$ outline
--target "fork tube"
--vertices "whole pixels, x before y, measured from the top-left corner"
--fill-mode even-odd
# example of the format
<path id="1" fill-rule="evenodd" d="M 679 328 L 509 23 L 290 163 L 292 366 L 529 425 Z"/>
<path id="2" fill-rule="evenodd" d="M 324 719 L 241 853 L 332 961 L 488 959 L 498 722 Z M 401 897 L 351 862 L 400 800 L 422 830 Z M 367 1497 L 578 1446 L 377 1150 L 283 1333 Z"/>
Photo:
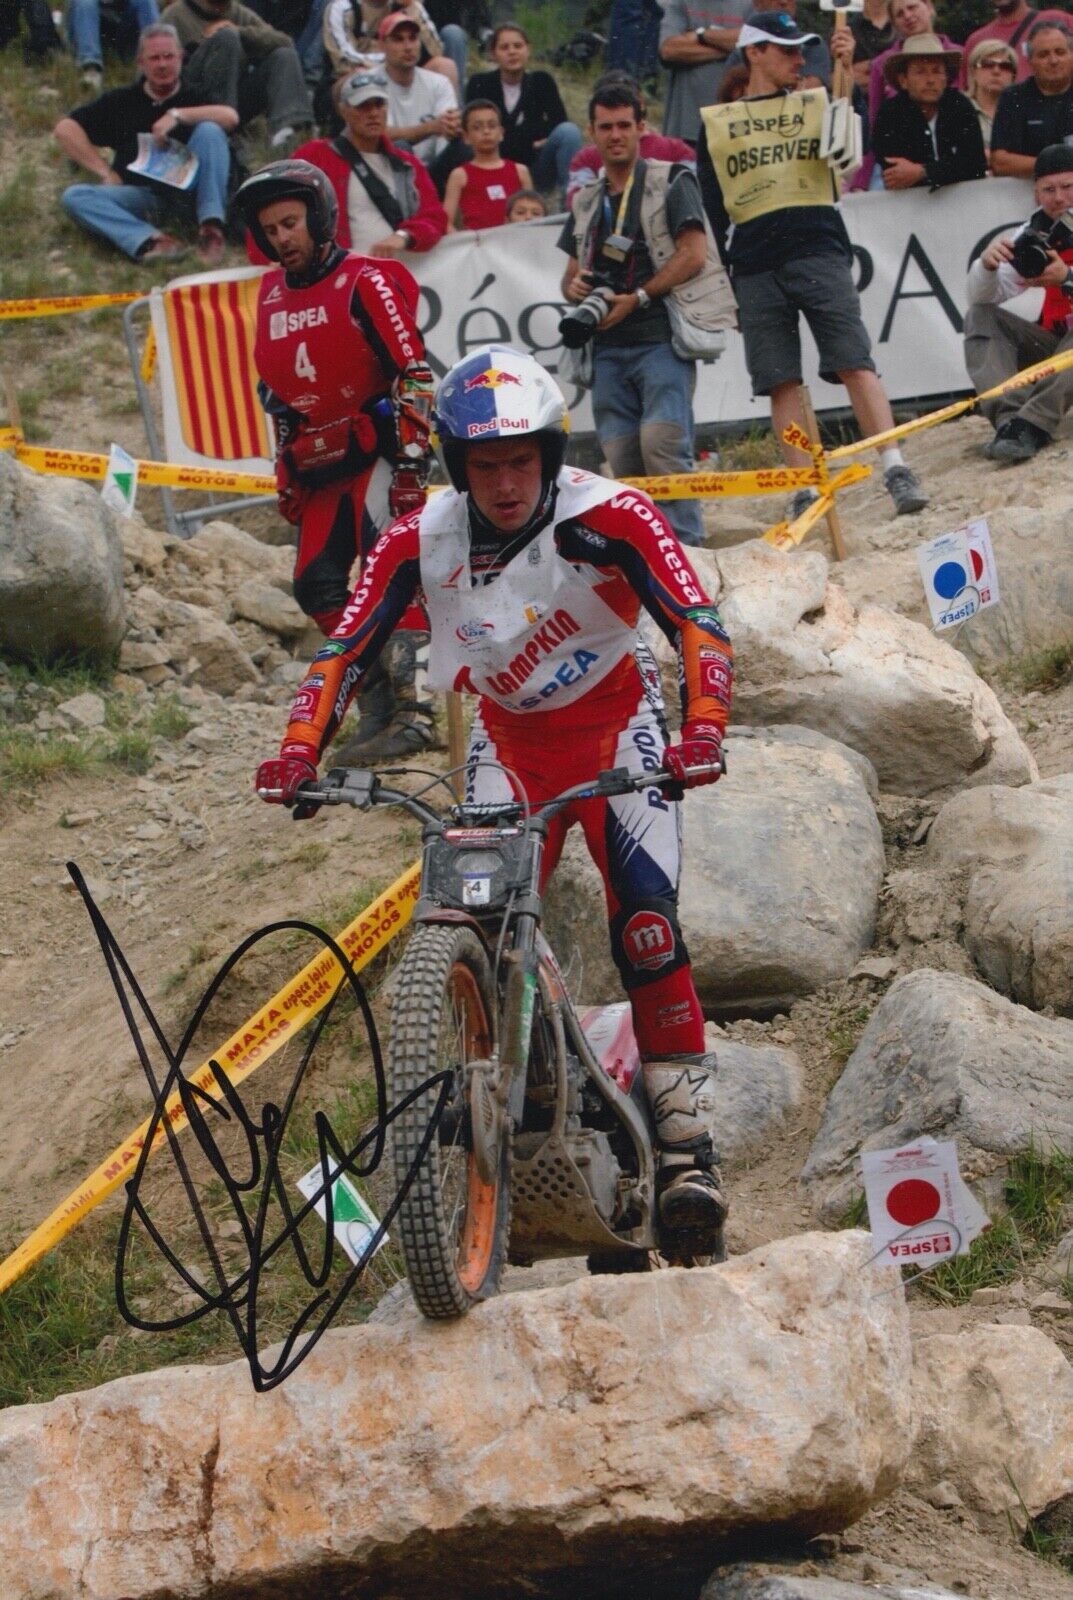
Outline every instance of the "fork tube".
<path id="1" fill-rule="evenodd" d="M 541 911 L 540 878 L 546 830 L 538 823 L 534 830 L 529 889 L 515 915 L 513 948 L 505 958 L 507 966 L 501 1037 L 501 1068 L 497 1096 L 503 1106 L 509 1105 L 516 1119 L 520 1119 L 529 1057 L 536 995 L 539 960 L 535 946 Z"/>

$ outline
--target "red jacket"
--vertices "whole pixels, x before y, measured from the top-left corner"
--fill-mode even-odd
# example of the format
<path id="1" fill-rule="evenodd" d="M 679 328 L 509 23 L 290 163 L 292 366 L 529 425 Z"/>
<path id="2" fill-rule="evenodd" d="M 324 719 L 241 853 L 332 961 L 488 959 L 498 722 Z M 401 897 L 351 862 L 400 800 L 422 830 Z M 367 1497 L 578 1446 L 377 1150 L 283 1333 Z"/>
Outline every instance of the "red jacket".
<path id="1" fill-rule="evenodd" d="M 448 220 L 428 172 L 417 157 L 396 147 L 384 137 L 380 149 L 389 159 L 396 175 L 393 187 L 405 214 L 399 225 L 411 235 L 413 251 L 420 252 L 429 251 L 447 232 Z M 361 248 L 351 240 L 347 206 L 347 187 L 352 168 L 329 139 L 315 139 L 304 144 L 294 152 L 294 158 L 310 162 L 328 175 L 336 193 L 339 214 L 336 241 L 343 249 Z M 247 233 L 247 250 L 251 261 L 263 265 L 267 258 L 261 253 L 251 236 Z"/>

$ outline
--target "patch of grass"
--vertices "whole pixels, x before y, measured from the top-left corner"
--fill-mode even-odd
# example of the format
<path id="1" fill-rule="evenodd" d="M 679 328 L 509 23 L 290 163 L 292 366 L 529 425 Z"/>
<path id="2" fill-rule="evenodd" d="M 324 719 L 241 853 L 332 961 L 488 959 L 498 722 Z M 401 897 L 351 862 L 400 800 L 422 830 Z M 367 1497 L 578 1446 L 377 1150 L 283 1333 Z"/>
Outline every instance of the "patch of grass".
<path id="1" fill-rule="evenodd" d="M 1073 681 L 1073 643 L 1065 643 L 1025 654 L 1008 666 L 1009 675 L 1015 678 L 1026 691 L 1039 690 L 1045 692 L 1052 692 Z"/>
<path id="2" fill-rule="evenodd" d="M 170 741 L 181 739 L 195 723 L 176 696 L 167 696 L 157 701 L 153 708 L 148 725 L 152 734 Z"/>
<path id="3" fill-rule="evenodd" d="M 274 860 L 259 855 L 243 863 L 236 872 L 236 878 L 238 882 L 245 883 L 253 881 L 272 871 L 278 863 Z"/>
<path id="4" fill-rule="evenodd" d="M 190 947 L 180 967 L 167 976 L 164 982 L 164 993 L 171 993 L 183 985 L 197 967 L 210 960 L 214 954 L 214 944 L 207 938 L 198 938 Z"/>
<path id="5" fill-rule="evenodd" d="M 148 771 L 153 763 L 154 740 L 151 733 L 146 729 L 138 727 L 127 727 L 116 732 L 111 745 L 107 751 L 106 758 L 109 763 L 132 773 L 142 774 Z"/>
<path id="6" fill-rule="evenodd" d="M 871 1012 L 867 1005 L 860 1004 L 853 1006 L 842 1005 L 834 1014 L 827 1028 L 827 1038 L 832 1061 L 841 1069 L 850 1058 L 869 1019 Z"/>
<path id="7" fill-rule="evenodd" d="M 0 789 L 9 784 L 13 788 L 29 789 L 56 775 L 88 773 L 99 765 L 99 753 L 94 745 L 85 744 L 77 740 L 53 734 L 40 738 L 24 727 L 0 728 Z"/>
<path id="8" fill-rule="evenodd" d="M 1002 1192 L 1008 1211 L 971 1245 L 969 1253 L 942 1263 L 921 1280 L 921 1288 L 932 1297 L 950 1304 L 963 1304 L 977 1288 L 1001 1286 L 1022 1275 L 1028 1262 L 1056 1241 L 1064 1227 L 1064 1209 L 1073 1195 L 1073 1158 L 1058 1150 L 1044 1152 L 1033 1146 L 1009 1162 Z"/>
<path id="9" fill-rule="evenodd" d="M 867 1198 L 862 1190 L 846 1207 L 836 1224 L 837 1229 L 844 1230 L 867 1227 L 868 1219 Z"/>
<path id="10" fill-rule="evenodd" d="M 289 858 L 290 863 L 312 870 L 321 865 L 329 858 L 331 851 L 328 845 L 320 841 L 308 841 L 300 845 Z"/>
<path id="11" fill-rule="evenodd" d="M 110 663 L 79 656 L 70 656 L 52 661 L 37 659 L 30 663 L 5 658 L 6 675 L 17 692 L 25 693 L 27 685 L 32 682 L 43 688 L 54 692 L 58 700 L 69 699 L 86 692 L 102 692 L 109 684 L 113 670 Z"/>
<path id="12" fill-rule="evenodd" d="M 782 457 L 777 443 L 770 429 L 756 427 L 743 436 L 720 445 L 720 462 L 722 470 L 753 471 L 782 465 Z"/>

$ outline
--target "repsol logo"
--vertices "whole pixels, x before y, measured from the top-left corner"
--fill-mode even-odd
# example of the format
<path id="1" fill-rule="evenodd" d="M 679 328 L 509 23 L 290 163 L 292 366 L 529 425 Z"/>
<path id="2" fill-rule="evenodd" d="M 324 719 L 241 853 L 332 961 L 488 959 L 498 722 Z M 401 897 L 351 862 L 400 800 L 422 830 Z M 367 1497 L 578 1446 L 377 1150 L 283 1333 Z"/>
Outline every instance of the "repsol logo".
<path id="1" fill-rule="evenodd" d="M 270 339 L 275 340 L 306 329 L 328 324 L 327 310 L 323 305 L 319 305 L 292 312 L 283 311 L 273 312 L 270 318 Z"/>
<path id="2" fill-rule="evenodd" d="M 490 675 L 488 681 L 497 694 L 504 695 L 513 694 L 524 685 L 541 661 L 551 654 L 557 646 L 567 638 L 580 632 L 580 626 L 568 611 L 561 608 L 537 630 L 524 648 L 511 662 L 506 670 Z"/>

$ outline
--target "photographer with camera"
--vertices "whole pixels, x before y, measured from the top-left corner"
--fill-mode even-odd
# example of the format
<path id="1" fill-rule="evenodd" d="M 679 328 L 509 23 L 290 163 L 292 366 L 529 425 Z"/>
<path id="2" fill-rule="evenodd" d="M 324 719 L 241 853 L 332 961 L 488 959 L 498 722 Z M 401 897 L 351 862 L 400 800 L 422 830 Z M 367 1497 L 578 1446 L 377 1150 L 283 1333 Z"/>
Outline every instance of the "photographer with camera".
<path id="1" fill-rule="evenodd" d="M 695 175 L 682 165 L 639 158 L 640 140 L 645 131 L 643 104 L 635 85 L 607 79 L 595 91 L 589 105 L 590 133 L 603 165 L 603 175 L 574 194 L 571 213 L 557 242 L 569 259 L 561 287 L 570 306 L 559 327 L 566 347 L 591 359 L 591 372 L 574 369 L 575 381 L 591 382 L 596 433 L 614 477 L 690 472 L 694 467 L 692 398 L 698 359 L 715 359 L 723 349 L 726 328 L 735 326 L 735 302 L 707 223 Z M 703 524 L 697 500 L 657 502 L 682 544 L 702 544 Z"/>
<path id="2" fill-rule="evenodd" d="M 968 308 L 965 321 L 965 362 L 976 392 L 985 391 L 1031 365 L 1073 347 L 1073 148 L 1052 144 L 1037 156 L 1034 171 L 1037 211 L 1015 235 L 995 239 L 971 266 L 967 284 Z M 1051 441 L 1073 400 L 1073 369 L 1069 369 L 983 404 L 981 408 L 996 432 L 986 451 L 988 458 L 1008 465 L 1027 461 Z M 1043 288 L 1044 298 L 1040 317 L 1035 325 L 1004 309 L 1002 304 L 1028 288 Z"/>

